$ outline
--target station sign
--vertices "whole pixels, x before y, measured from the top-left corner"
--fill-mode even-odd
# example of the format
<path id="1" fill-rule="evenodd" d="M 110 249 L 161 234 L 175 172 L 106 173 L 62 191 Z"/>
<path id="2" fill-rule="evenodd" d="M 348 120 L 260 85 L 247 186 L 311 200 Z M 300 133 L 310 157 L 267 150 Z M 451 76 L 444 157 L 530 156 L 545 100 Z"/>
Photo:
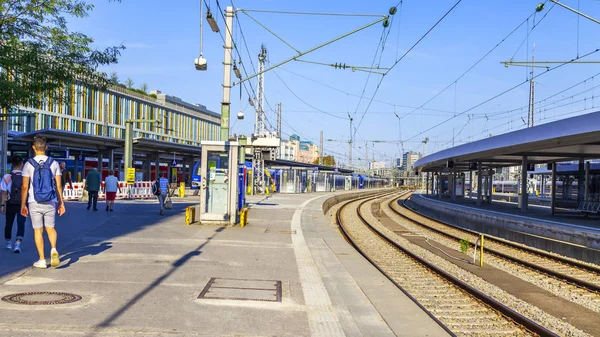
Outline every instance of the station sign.
<path id="1" fill-rule="evenodd" d="M 177 166 L 178 164 L 177 160 L 175 159 L 173 159 L 171 163 L 172 166 Z"/>
<path id="2" fill-rule="evenodd" d="M 22 158 L 27 158 L 29 157 L 29 153 L 28 151 L 24 151 L 15 150 L 11 151 L 11 156 L 18 156 Z"/>
<path id="3" fill-rule="evenodd" d="M 48 155 L 53 158 L 65 159 L 68 158 L 68 155 L 66 150 L 49 150 Z"/>
<path id="4" fill-rule="evenodd" d="M 135 183 L 135 168 L 127 168 L 126 177 L 126 181 L 128 184 L 132 184 Z"/>

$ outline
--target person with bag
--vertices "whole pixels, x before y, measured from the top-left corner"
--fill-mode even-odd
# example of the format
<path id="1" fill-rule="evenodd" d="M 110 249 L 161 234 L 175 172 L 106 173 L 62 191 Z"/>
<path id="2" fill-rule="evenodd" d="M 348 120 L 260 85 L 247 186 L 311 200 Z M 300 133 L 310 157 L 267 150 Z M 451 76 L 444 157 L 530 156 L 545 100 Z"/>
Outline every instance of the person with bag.
<path id="1" fill-rule="evenodd" d="M 65 212 L 65 208 L 62 191 L 61 178 L 61 174 L 58 162 L 54 161 L 53 158 L 46 156 L 47 145 L 45 137 L 36 136 L 33 141 L 33 149 L 35 153 L 35 157 L 28 160 L 23 169 L 22 174 L 21 209 L 21 215 L 25 217 L 31 216 L 31 221 L 34 232 L 34 238 L 40 259 L 32 265 L 36 268 L 45 269 L 47 265 L 45 258 L 43 231 L 45 227 L 51 246 L 51 266 L 56 268 L 60 263 L 59 254 L 56 248 L 57 242 L 57 233 L 55 229 L 55 214 L 58 213 L 61 217 Z"/>
<path id="2" fill-rule="evenodd" d="M 121 192 L 118 180 L 114 175 L 114 171 L 109 169 L 108 175 L 105 180 L 105 189 L 104 187 L 106 198 L 106 211 L 113 212 L 114 203 L 116 198 L 117 191 Z"/>
<path id="3" fill-rule="evenodd" d="M 163 177 L 163 173 L 159 171 L 159 177 L 152 186 L 152 191 L 154 195 L 156 195 L 160 205 L 160 215 L 164 215 L 165 203 L 165 199 L 166 201 L 170 192 L 169 189 L 169 184 L 167 179 Z"/>
<path id="4" fill-rule="evenodd" d="M 24 235 L 26 218 L 20 214 L 22 192 L 22 175 L 23 159 L 17 155 L 11 159 L 12 170 L 10 174 L 6 174 L 0 183 L 0 189 L 2 192 L 1 203 L 2 207 L 1 212 L 6 215 L 5 236 L 7 243 L 6 248 L 10 250 L 13 248 L 12 243 L 12 230 L 15 217 L 17 218 L 17 233 L 13 253 L 21 253 L 21 243 Z"/>
<path id="5" fill-rule="evenodd" d="M 98 212 L 97 206 L 98 196 L 101 186 L 101 179 L 100 174 L 94 167 L 89 170 L 87 175 L 84 188 L 88 191 L 88 203 L 87 209 L 88 211 L 93 204 L 93 210 Z"/>

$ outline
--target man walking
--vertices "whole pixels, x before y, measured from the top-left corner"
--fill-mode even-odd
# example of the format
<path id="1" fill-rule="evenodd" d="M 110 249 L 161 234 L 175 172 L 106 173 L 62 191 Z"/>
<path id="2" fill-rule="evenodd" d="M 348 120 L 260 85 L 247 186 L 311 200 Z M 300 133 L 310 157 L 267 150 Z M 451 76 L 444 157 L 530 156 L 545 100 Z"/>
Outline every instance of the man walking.
<path id="1" fill-rule="evenodd" d="M 93 211 L 97 211 L 98 192 L 100 191 L 101 179 L 100 174 L 95 167 L 89 170 L 87 175 L 85 184 L 85 188 L 88 192 L 88 203 L 87 210 L 89 210 L 93 203 Z"/>
<path id="2" fill-rule="evenodd" d="M 67 184 L 68 183 L 71 189 L 73 189 L 71 176 L 69 171 L 67 170 L 66 169 L 66 164 L 65 162 L 61 162 L 60 164 L 61 178 L 61 185 L 64 192 L 65 187 Z"/>
<path id="3" fill-rule="evenodd" d="M 51 266 L 56 267 L 60 264 L 59 255 L 56 248 L 57 238 L 57 233 L 55 229 L 55 213 L 58 212 L 61 217 L 65 212 L 65 207 L 62 192 L 60 165 L 50 157 L 45 155 L 47 148 L 46 137 L 35 137 L 33 141 L 33 149 L 35 153 L 35 157 L 28 160 L 23 169 L 22 174 L 21 215 L 25 217 L 31 214 L 31 221 L 34 232 L 34 237 L 39 256 L 39 260 L 33 264 L 34 267 L 43 269 L 47 268 L 44 252 L 44 246 L 43 229 L 45 226 L 51 246 Z"/>
<path id="4" fill-rule="evenodd" d="M 114 170 L 109 170 L 107 178 L 105 180 L 105 184 L 106 206 L 106 211 L 113 212 L 113 208 L 116 197 L 117 191 L 122 192 L 119 185 L 118 180 L 114 175 Z"/>
<path id="5" fill-rule="evenodd" d="M 160 193 L 157 196 L 158 199 L 160 204 L 160 215 L 164 215 L 164 207 L 165 201 L 169 193 L 170 193 L 169 188 L 169 184 L 168 179 L 164 178 L 162 172 L 159 172 L 159 177 L 158 181 L 160 189 L 159 190 Z"/>
<path id="6" fill-rule="evenodd" d="M 2 207 L 1 212 L 6 215 L 5 236 L 7 243 L 7 249 L 12 249 L 11 238 L 12 240 L 12 230 L 15 217 L 17 218 L 17 233 L 14 248 L 14 253 L 21 253 L 21 247 L 20 247 L 24 234 L 26 218 L 20 214 L 22 191 L 22 176 L 23 158 L 16 156 L 11 159 L 12 170 L 10 174 L 6 174 L 0 183 L 0 190 L 2 191 L 1 202 Z"/>

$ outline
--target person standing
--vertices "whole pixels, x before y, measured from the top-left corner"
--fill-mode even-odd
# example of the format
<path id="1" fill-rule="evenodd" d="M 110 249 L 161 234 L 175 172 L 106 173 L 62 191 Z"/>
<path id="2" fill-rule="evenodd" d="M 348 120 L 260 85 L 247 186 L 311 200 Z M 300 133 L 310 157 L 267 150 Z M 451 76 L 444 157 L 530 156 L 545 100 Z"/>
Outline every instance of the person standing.
<path id="1" fill-rule="evenodd" d="M 100 173 L 93 166 L 89 171 L 86 177 L 85 188 L 88 192 L 88 203 L 87 210 L 89 210 L 93 203 L 93 211 L 97 211 L 98 192 L 100 191 L 101 184 L 101 180 Z"/>
<path id="2" fill-rule="evenodd" d="M 2 191 L 1 202 L 2 207 L 1 212 L 6 215 L 5 236 L 7 243 L 7 249 L 12 249 L 12 230 L 15 217 L 17 218 L 17 233 L 14 248 L 14 253 L 21 253 L 21 247 L 20 247 L 24 234 L 26 218 L 20 214 L 22 191 L 22 176 L 23 158 L 16 156 L 11 159 L 12 170 L 10 174 L 6 174 L 0 183 L 0 190 Z"/>
<path id="3" fill-rule="evenodd" d="M 45 155 L 47 148 L 46 137 L 35 137 L 33 141 L 33 149 L 35 153 L 35 157 L 28 160 L 23 169 L 22 174 L 21 215 L 25 217 L 31 214 L 31 221 L 34 232 L 34 237 L 39 256 L 39 260 L 33 264 L 34 267 L 43 269 L 47 268 L 44 252 L 44 246 L 43 229 L 45 227 L 51 246 L 51 266 L 55 267 L 60 264 L 59 255 L 56 248 L 57 240 L 57 233 L 55 229 L 55 217 L 56 211 L 61 216 L 66 212 L 62 192 L 60 165 L 50 157 Z"/>
<path id="4" fill-rule="evenodd" d="M 71 189 L 73 189 L 71 176 L 69 171 L 67 170 L 66 169 L 66 164 L 65 162 L 61 162 L 60 164 L 61 178 L 61 183 L 63 191 L 64 191 L 65 187 L 67 184 L 68 183 Z"/>
<path id="5" fill-rule="evenodd" d="M 105 184 L 106 206 L 106 211 L 113 212 L 113 208 L 116 197 L 117 191 L 121 192 L 118 180 L 114 175 L 114 170 L 109 170 L 107 178 L 105 180 Z"/>
<path id="6" fill-rule="evenodd" d="M 164 207 L 165 201 L 167 197 L 170 192 L 168 179 L 164 178 L 163 173 L 159 171 L 159 177 L 158 181 L 160 189 L 159 188 L 159 193 L 157 196 L 158 199 L 160 204 L 160 215 L 164 215 Z"/>

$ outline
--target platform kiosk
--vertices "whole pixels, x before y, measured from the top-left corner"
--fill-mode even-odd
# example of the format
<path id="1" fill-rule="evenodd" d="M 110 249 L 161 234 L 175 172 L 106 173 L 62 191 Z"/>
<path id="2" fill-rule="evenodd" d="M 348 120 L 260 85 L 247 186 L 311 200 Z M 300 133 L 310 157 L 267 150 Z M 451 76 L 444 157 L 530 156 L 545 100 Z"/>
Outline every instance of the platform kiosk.
<path id="1" fill-rule="evenodd" d="M 239 143 L 228 141 L 202 141 L 201 172 L 200 211 L 200 224 L 233 225 L 239 223 L 238 208 L 238 167 Z"/>

